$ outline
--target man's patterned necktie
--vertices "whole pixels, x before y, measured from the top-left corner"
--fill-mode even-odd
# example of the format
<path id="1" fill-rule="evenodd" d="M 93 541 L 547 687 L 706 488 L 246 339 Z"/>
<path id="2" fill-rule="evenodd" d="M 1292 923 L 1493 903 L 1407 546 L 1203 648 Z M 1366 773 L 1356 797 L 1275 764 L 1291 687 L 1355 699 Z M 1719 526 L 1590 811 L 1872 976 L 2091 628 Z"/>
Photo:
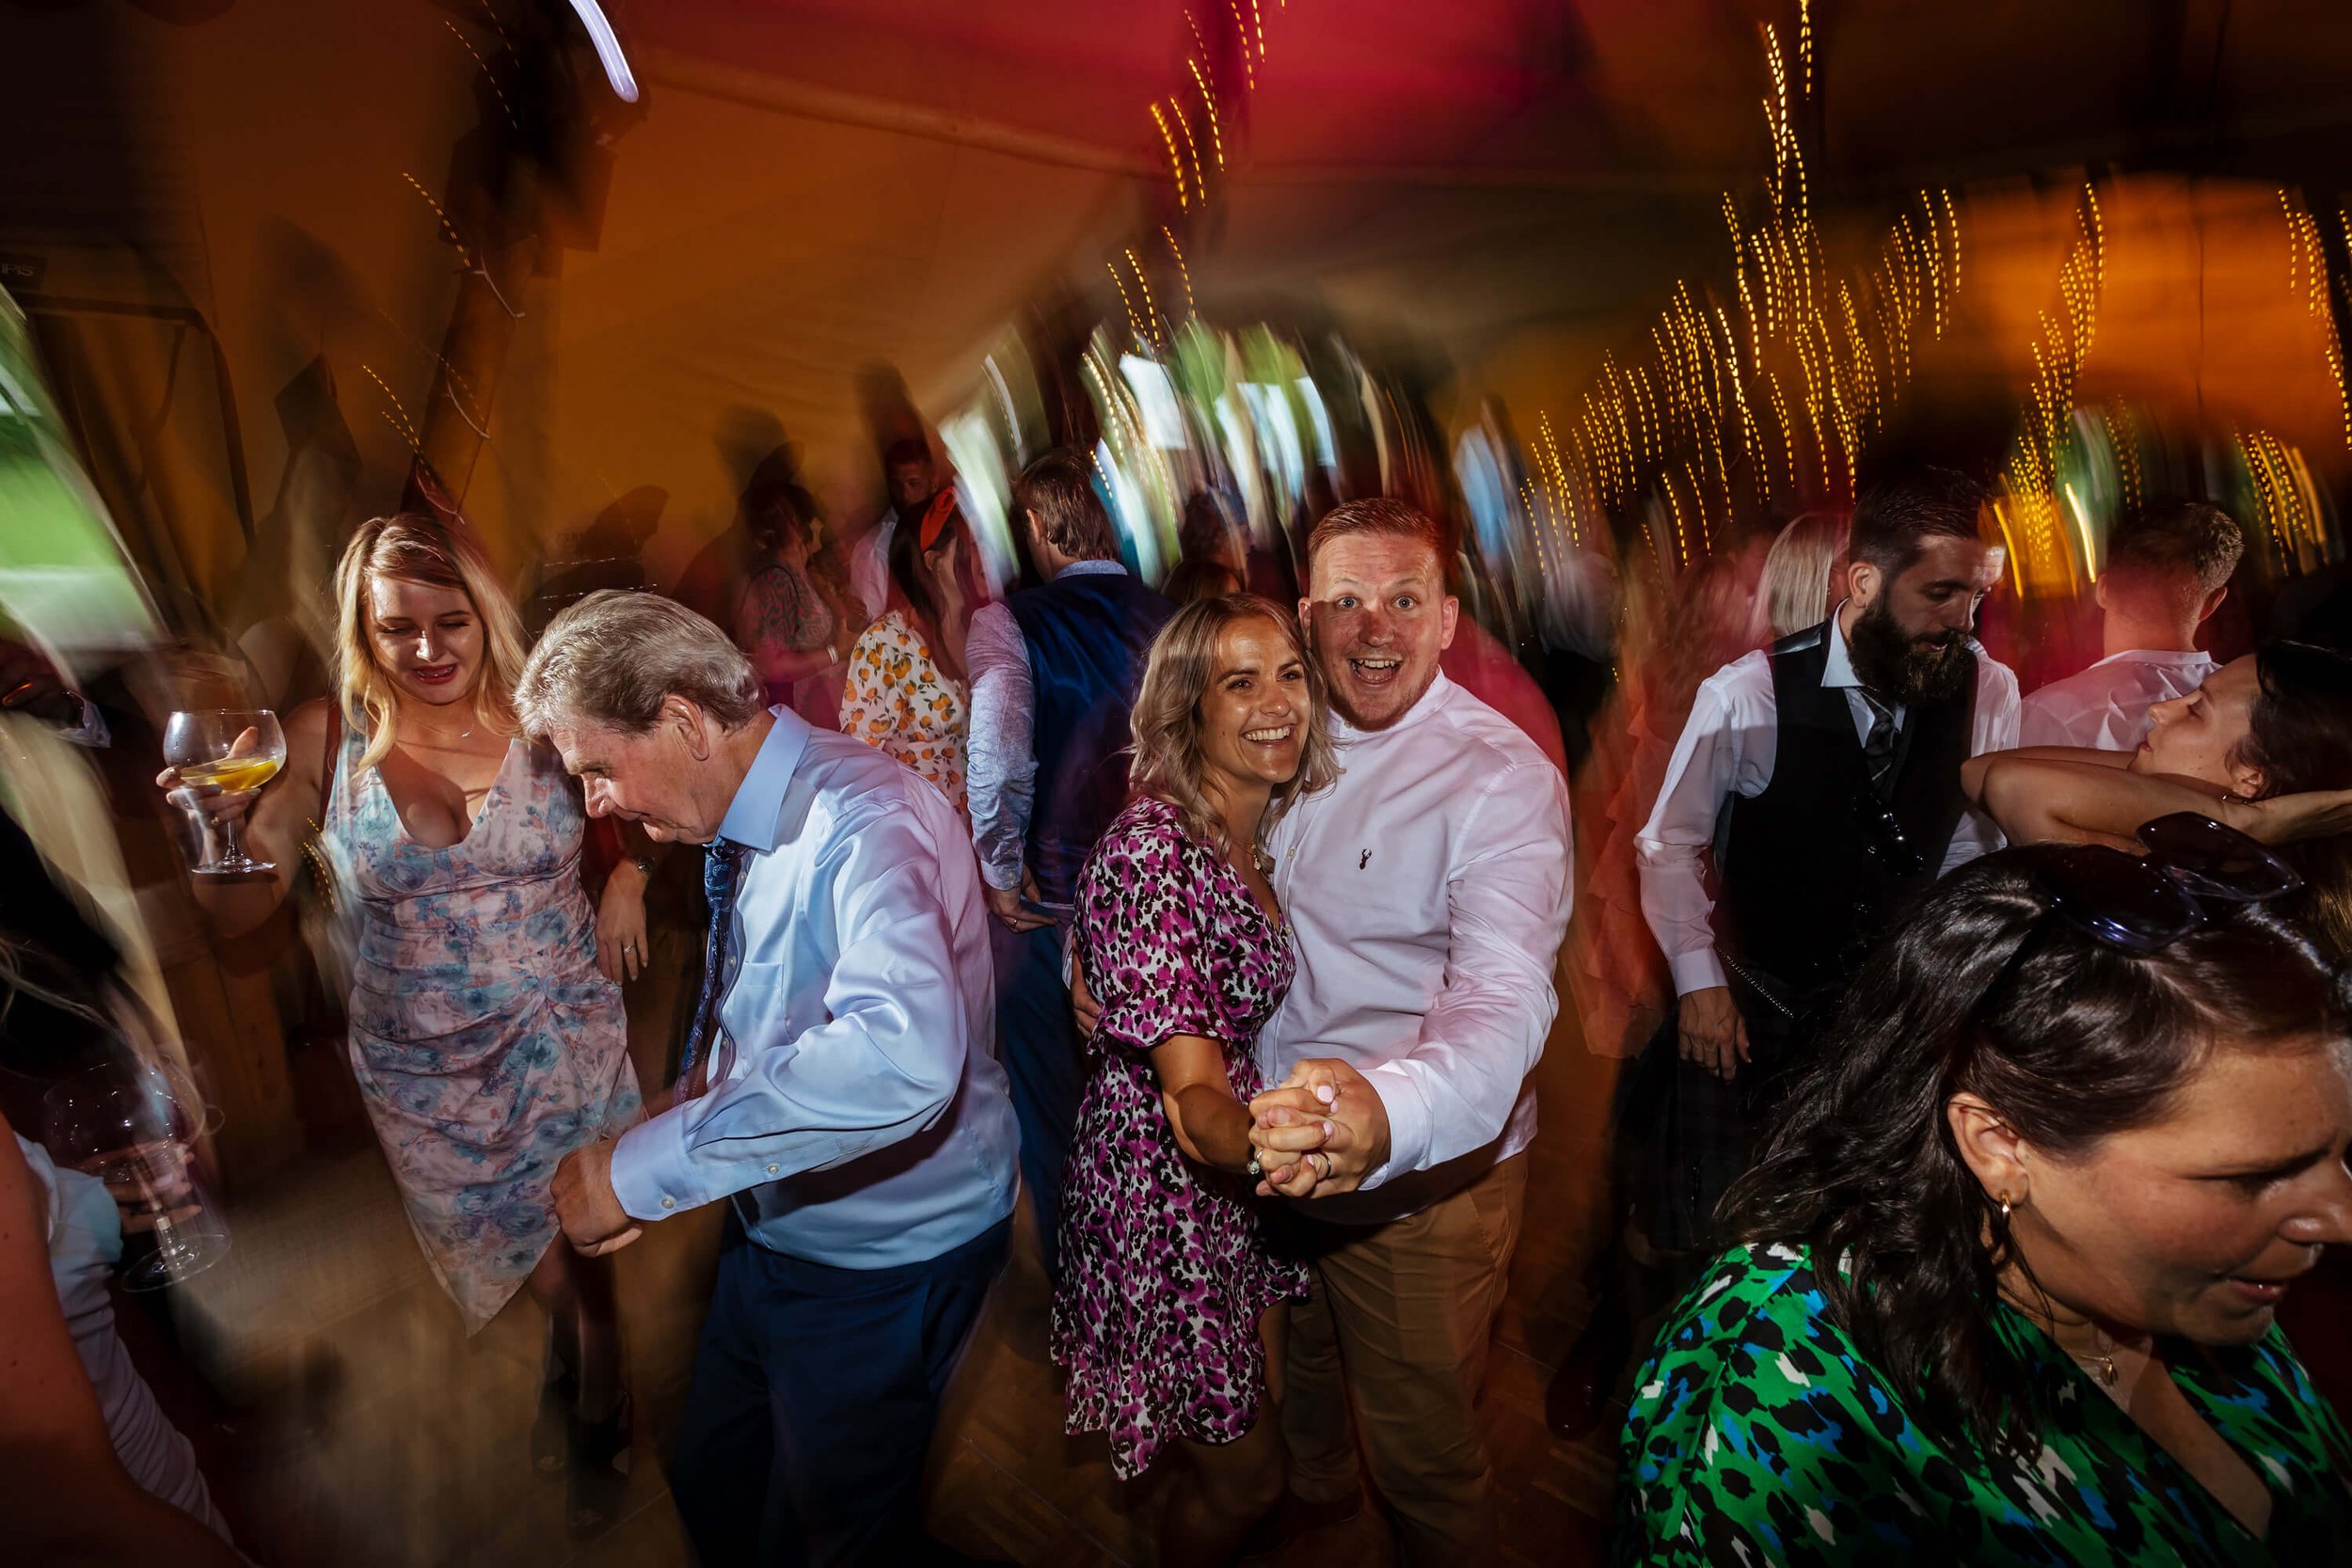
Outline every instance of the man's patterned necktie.
<path id="1" fill-rule="evenodd" d="M 1870 727 L 1863 745 L 1864 756 L 1873 787 L 1882 800 L 1891 798 L 1897 756 L 1898 732 L 1893 708 L 1866 688 L 1856 688 L 1872 715 Z"/>
<path id="2" fill-rule="evenodd" d="M 682 1056 L 677 1080 L 682 1086 L 691 1084 L 698 1060 L 715 1044 L 720 1006 L 723 996 L 723 971 L 732 934 L 743 847 L 726 839 L 715 839 L 707 848 L 703 883 L 710 912 L 701 990 L 691 1027 Z"/>

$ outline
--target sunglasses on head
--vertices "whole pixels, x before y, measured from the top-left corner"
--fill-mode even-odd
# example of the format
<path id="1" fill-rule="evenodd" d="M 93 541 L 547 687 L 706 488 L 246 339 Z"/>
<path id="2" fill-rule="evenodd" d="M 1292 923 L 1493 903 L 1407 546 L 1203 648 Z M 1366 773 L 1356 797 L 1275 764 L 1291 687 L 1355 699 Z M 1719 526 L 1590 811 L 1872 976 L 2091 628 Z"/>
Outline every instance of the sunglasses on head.
<path id="1" fill-rule="evenodd" d="M 2269 849 L 2244 833 L 2195 813 L 2182 812 L 2144 822 L 2134 834 L 2146 852 L 2138 856 L 2108 846 L 2082 845 L 2060 849 L 2038 863 L 2031 876 L 2045 906 L 1992 981 L 1969 1007 L 1963 1033 L 1990 1014 L 2048 937 L 2055 918 L 2103 943 L 2136 955 L 2154 954 L 2210 921 L 2209 906 L 2217 903 L 2259 904 L 2299 891 L 2303 879 Z"/>
<path id="2" fill-rule="evenodd" d="M 2183 812 L 2144 822 L 2134 834 L 2147 852 L 2138 856 L 2106 846 L 2076 846 L 2056 853 L 2037 867 L 2034 876 L 2051 912 L 2099 942 L 2132 953 L 2154 953 L 2185 936 L 2211 919 L 2207 906 L 2216 903 L 2262 904 L 2301 890 L 2304 881 L 2296 871 L 2265 846 L 2239 832 L 2196 813 Z"/>

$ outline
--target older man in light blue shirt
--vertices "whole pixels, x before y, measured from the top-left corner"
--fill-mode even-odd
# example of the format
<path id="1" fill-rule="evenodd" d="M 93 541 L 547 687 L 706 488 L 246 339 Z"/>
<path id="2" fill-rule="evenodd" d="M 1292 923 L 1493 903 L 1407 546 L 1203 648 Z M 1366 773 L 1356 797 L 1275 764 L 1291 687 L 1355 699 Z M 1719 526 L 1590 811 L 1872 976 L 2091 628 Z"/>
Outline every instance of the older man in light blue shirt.
<path id="1" fill-rule="evenodd" d="M 532 657 L 518 689 L 518 710 L 581 780 L 589 812 L 638 820 L 652 838 L 709 844 L 713 928 L 687 1079 L 675 1103 L 618 1140 L 584 1149 L 557 1172 L 554 1196 L 567 1237 L 592 1252 L 626 1244 L 641 1226 L 723 1197 L 735 1204 L 673 1466 L 673 1494 L 703 1561 L 896 1562 L 913 1550 L 917 1482 L 940 1392 L 1004 1253 L 1019 1144 L 1004 1076 L 992 1053 L 993 970 L 980 882 L 958 816 L 943 797 L 879 752 L 759 704 L 757 677 L 715 626 L 653 594 L 596 594 L 557 618 Z"/>

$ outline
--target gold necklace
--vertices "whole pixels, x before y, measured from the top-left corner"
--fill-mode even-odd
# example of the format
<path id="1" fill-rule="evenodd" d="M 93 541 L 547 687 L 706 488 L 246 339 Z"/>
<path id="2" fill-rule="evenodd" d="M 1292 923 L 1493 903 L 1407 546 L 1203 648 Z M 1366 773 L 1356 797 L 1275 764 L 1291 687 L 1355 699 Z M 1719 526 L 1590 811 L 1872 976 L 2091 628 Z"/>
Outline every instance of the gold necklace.
<path id="1" fill-rule="evenodd" d="M 2070 1356 L 2088 1370 L 2093 1371 L 2103 1386 L 2111 1389 L 2117 1386 L 2120 1375 L 2112 1355 L 2093 1354 L 2090 1354 L 2070 1351 Z"/>
<path id="2" fill-rule="evenodd" d="M 2104 1387 L 2111 1389 L 2118 1386 L 2121 1377 L 2111 1350 L 2104 1354 L 2095 1350 L 2086 1354 L 2066 1345 L 2059 1338 L 2060 1324 L 2054 1311 L 2036 1312 L 2003 1287 L 2001 1292 L 2002 1296 L 2030 1320 L 2039 1320 L 2049 1338 L 2088 1372 L 2093 1375 Z M 2086 1317 L 2079 1325 L 2089 1328 L 2095 1345 L 2101 1335 L 2097 1325 Z"/>
<path id="3" fill-rule="evenodd" d="M 2094 1349 L 2087 1353 L 2066 1346 L 2060 1341 L 2060 1347 L 2087 1371 L 2094 1375 L 2103 1386 L 2112 1389 L 2119 1385 L 2120 1375 L 2111 1346 L 2104 1354 L 2095 1348 L 2103 1337 L 2097 1325 L 2086 1319 L 2083 1325 L 2089 1329 Z M 2054 1342 L 2058 1338 L 2058 1323 L 2053 1313 L 2051 1320 L 2050 1333 Z"/>

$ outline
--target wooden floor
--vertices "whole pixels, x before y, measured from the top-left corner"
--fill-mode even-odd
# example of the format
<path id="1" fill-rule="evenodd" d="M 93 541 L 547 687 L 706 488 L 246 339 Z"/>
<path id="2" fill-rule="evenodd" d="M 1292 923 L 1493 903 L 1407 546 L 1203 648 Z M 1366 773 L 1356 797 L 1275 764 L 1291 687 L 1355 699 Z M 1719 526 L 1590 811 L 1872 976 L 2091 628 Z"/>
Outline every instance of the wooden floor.
<path id="1" fill-rule="evenodd" d="M 623 1314 L 640 1420 L 626 1516 L 598 1541 L 576 1544 L 564 1531 L 564 1485 L 537 1477 L 528 1455 L 545 1322 L 520 1300 L 470 1341 L 417 1248 L 380 1156 L 364 1146 L 344 1154 L 309 1157 L 264 1191 L 230 1205 L 231 1255 L 183 1290 L 183 1332 L 234 1408 L 208 1459 L 246 1552 L 261 1564 L 669 1564 L 689 1560 L 660 1471 L 677 1420 L 718 1235 L 715 1211 L 666 1222 L 619 1257 Z M 1101 1439 L 1065 1439 L 1057 1385 L 1044 1355 L 1045 1289 L 1025 1232 L 990 1302 L 943 1415 L 927 1493 L 927 1520 L 936 1535 L 969 1553 L 1046 1567 L 1150 1563 L 1154 1487 L 1116 1483 Z M 1559 1565 L 1597 1560 L 1612 1492 L 1613 1432 L 1574 1447 L 1552 1440 L 1540 1418 L 1548 1372 L 1588 1309 L 1579 1283 L 1593 1243 L 1600 1126 L 1616 1064 L 1588 1056 L 1564 1030 L 1538 1072 L 1544 1131 L 1535 1148 L 1523 1233 L 1491 1363 L 1486 1406 L 1502 1497 L 1506 1561 Z M 1372 1511 L 1299 1546 L 1369 1568 L 1393 1560 L 1385 1523 Z"/>

